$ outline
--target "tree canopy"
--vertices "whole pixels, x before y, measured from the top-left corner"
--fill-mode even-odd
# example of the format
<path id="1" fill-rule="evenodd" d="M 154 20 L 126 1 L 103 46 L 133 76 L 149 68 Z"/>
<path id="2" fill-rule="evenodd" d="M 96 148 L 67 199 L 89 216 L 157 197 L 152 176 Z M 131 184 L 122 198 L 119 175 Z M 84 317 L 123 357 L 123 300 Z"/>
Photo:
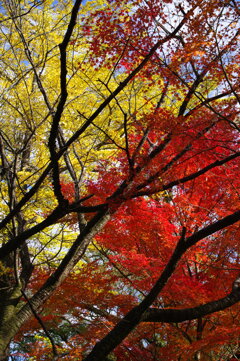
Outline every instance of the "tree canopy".
<path id="1" fill-rule="evenodd" d="M 1 122 L 0 133 L 0 360 L 83 360 L 87 361 L 196 360 L 228 361 L 240 358 L 240 328 L 239 311 L 240 291 L 239 222 L 240 218 L 239 135 L 240 125 L 239 2 L 235 0 L 131 0 L 62 1 L 50 0 L 2 0 L 1 4 L 0 27 L 1 34 L 0 91 Z"/>

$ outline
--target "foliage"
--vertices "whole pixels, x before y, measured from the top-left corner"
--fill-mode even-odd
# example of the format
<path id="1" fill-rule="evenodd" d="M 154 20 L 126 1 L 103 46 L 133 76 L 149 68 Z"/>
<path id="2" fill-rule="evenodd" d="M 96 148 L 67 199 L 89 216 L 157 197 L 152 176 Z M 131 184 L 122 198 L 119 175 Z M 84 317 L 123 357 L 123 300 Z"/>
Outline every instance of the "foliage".
<path id="1" fill-rule="evenodd" d="M 58 360 L 114 361 L 153 360 L 238 360 L 240 326 L 238 318 L 240 294 L 239 257 L 239 155 L 239 4 L 236 0 L 137 1 L 133 0 L 61 1 L 46 0 L 32 1 L 3 0 L 1 4 L 1 49 L 0 82 L 1 94 L 0 165 L 1 169 L 0 190 L 1 213 L 0 232 L 0 288 L 0 359 Z"/>

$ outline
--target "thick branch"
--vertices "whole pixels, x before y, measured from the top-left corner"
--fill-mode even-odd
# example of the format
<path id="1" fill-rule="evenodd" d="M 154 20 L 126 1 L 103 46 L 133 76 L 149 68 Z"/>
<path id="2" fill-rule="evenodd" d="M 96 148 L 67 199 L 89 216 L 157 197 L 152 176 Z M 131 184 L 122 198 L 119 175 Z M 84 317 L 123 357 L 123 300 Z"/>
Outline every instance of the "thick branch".
<path id="1" fill-rule="evenodd" d="M 58 157 L 56 149 L 56 141 L 58 133 L 59 124 L 64 108 L 68 96 L 67 89 L 67 47 L 69 42 L 75 26 L 78 13 L 82 0 L 76 0 L 76 1 L 72 9 L 71 18 L 66 32 L 64 38 L 62 42 L 59 46 L 60 52 L 60 79 L 61 93 L 59 101 L 57 107 L 55 115 L 54 113 L 48 144 L 51 157 L 52 166 L 53 184 L 54 191 L 55 195 L 58 200 L 59 204 L 64 204 L 68 202 L 64 197 L 61 191 L 61 188 L 59 176 L 59 170 Z"/>
<path id="2" fill-rule="evenodd" d="M 43 230 L 47 227 L 55 223 L 63 217 L 68 214 L 72 212 L 91 213 L 98 212 L 106 209 L 106 204 L 102 204 L 95 206 L 91 206 L 87 207 L 79 205 L 78 201 L 77 204 L 74 204 L 65 209 L 59 206 L 55 208 L 51 214 L 44 220 L 31 228 L 23 232 L 17 236 L 11 239 L 0 248 L 0 259 L 4 258 L 10 253 L 18 248 L 28 239 L 37 233 Z M 87 199 L 88 197 L 84 198 Z"/>
<path id="3" fill-rule="evenodd" d="M 237 211 L 211 224 L 203 228 L 196 232 L 192 235 L 187 238 L 186 237 L 185 244 L 186 242 L 186 247 L 189 248 L 194 245 L 199 241 L 215 233 L 216 232 L 221 230 L 231 225 L 232 225 L 240 220 L 240 210 Z"/>
<path id="4" fill-rule="evenodd" d="M 237 152 L 221 160 L 218 160 L 212 163 L 198 171 L 191 174 L 187 176 L 174 181 L 169 183 L 165 185 L 163 185 L 162 190 L 167 190 L 171 188 L 176 185 L 182 184 L 186 182 L 194 179 L 204 174 L 208 171 L 218 166 L 220 166 L 240 156 L 240 152 Z"/>
<path id="5" fill-rule="evenodd" d="M 41 231 L 47 227 L 53 224 L 59 219 L 63 217 L 66 213 L 59 207 L 57 207 L 45 220 L 29 229 L 23 232 L 17 236 L 11 239 L 0 248 L 0 259 L 1 259 L 5 258 L 8 254 L 20 247 L 26 240 L 35 234 Z"/>
<path id="6" fill-rule="evenodd" d="M 237 152 L 221 160 L 218 160 L 210 164 L 196 172 L 192 173 L 187 176 L 180 178 L 166 184 L 161 185 L 161 187 L 157 188 L 147 191 L 143 191 L 135 193 L 134 196 L 135 197 L 154 194 L 161 191 L 168 190 L 175 186 L 185 183 L 198 177 L 204 174 L 210 170 L 214 168 L 222 165 L 240 156 L 240 152 Z"/>
<path id="7" fill-rule="evenodd" d="M 240 301 L 240 291 L 238 290 L 231 293 L 225 297 L 215 301 L 209 302 L 203 305 L 198 306 L 193 308 L 177 309 L 161 309 L 151 308 L 144 313 L 141 319 L 141 322 L 156 322 L 175 323 L 182 322 L 199 318 L 215 312 L 223 310 L 235 304 Z"/>

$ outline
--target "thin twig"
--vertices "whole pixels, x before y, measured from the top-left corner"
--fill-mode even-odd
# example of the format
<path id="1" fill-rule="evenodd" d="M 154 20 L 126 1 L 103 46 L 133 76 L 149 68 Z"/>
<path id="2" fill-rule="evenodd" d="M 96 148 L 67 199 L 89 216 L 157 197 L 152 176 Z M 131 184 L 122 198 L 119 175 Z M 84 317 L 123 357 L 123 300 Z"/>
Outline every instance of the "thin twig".
<path id="1" fill-rule="evenodd" d="M 53 356 L 54 356 L 53 360 L 55 360 L 60 357 L 59 356 L 55 343 L 52 337 L 46 327 L 43 321 L 36 311 L 35 310 L 30 301 L 28 297 L 24 291 L 25 290 L 21 290 L 21 292 L 29 306 L 32 312 L 32 313 L 42 328 L 43 330 L 50 342 L 52 347 Z"/>

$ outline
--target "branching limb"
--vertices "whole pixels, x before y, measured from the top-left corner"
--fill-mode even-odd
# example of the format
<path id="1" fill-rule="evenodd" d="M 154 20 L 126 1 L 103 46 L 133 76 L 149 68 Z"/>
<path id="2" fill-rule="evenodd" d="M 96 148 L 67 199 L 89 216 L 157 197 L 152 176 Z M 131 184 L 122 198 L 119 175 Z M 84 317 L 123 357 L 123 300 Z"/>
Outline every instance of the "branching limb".
<path id="1" fill-rule="evenodd" d="M 54 192 L 59 204 L 65 205 L 69 203 L 64 197 L 61 191 L 61 186 L 59 176 L 59 170 L 58 157 L 56 149 L 56 141 L 58 134 L 59 129 L 59 125 L 64 108 L 68 96 L 67 89 L 67 48 L 72 34 L 75 26 L 77 17 L 82 0 L 76 0 L 76 1 L 72 9 L 71 16 L 68 27 L 63 40 L 59 46 L 60 52 L 60 81 L 61 93 L 59 101 L 57 107 L 56 111 L 53 117 L 52 124 L 48 144 L 51 157 L 52 169 L 52 175 Z"/>
<path id="2" fill-rule="evenodd" d="M 237 152 L 221 160 L 218 160 L 201 169 L 198 171 L 188 175 L 188 176 L 183 177 L 169 183 L 161 185 L 159 188 L 155 188 L 148 191 L 137 192 L 134 196 L 135 197 L 146 195 L 150 195 L 163 191 L 168 190 L 175 186 L 179 186 L 177 185 L 183 184 L 200 176 L 206 173 L 210 170 L 227 163 L 232 160 L 239 157 L 240 156 L 240 152 Z"/>
<path id="3" fill-rule="evenodd" d="M 107 205 L 103 204 L 95 206 L 91 206 L 87 207 L 79 205 L 80 202 L 90 198 L 90 196 L 85 197 L 75 204 L 75 203 L 68 207 L 67 208 L 63 208 L 59 206 L 55 208 L 51 214 L 44 220 L 40 223 L 25 231 L 15 237 L 11 239 L 0 248 L 0 259 L 4 258 L 10 253 L 18 248 L 28 239 L 37 233 L 43 230 L 47 227 L 55 223 L 67 214 L 71 212 L 93 213 L 105 210 Z"/>
<path id="4" fill-rule="evenodd" d="M 149 177 L 146 181 L 141 184 L 137 186 L 137 190 L 143 189 L 145 187 L 150 184 L 164 173 L 175 163 L 185 154 L 192 148 L 192 143 L 189 143 L 178 153 L 164 166 L 154 174 Z M 211 124 L 201 131 L 196 135 L 195 140 L 199 139 L 211 129 L 215 124 L 216 123 L 213 123 Z M 154 154 L 150 154 L 151 157 L 153 157 L 159 153 L 155 154 L 154 151 L 153 152 Z M 169 134 L 169 137 L 171 137 L 171 134 Z"/>
<path id="5" fill-rule="evenodd" d="M 223 310 L 235 304 L 240 301 L 240 291 L 238 278 L 234 283 L 232 292 L 223 298 L 218 300 L 209 302 L 205 304 L 195 307 L 191 308 L 179 309 L 161 309 L 151 308 L 146 311 L 143 315 L 141 321 L 144 322 L 154 322 L 175 323 L 182 322 L 199 318 L 199 317 L 203 317 L 209 314 Z"/>

